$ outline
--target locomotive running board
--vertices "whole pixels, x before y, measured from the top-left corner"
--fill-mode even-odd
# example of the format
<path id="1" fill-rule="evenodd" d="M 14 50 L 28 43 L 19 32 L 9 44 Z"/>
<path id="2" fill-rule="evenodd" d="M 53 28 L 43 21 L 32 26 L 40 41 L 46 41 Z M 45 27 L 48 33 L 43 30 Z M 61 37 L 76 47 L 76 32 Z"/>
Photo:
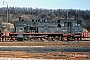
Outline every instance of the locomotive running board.
<path id="1" fill-rule="evenodd" d="M 61 35 L 61 33 L 26 33 L 19 32 L 15 33 L 10 33 L 10 35 L 16 34 L 14 35 L 19 34 L 30 35 L 35 35 L 40 34 L 38 35 L 49 34 L 47 35 L 52 34 L 57 35 Z"/>

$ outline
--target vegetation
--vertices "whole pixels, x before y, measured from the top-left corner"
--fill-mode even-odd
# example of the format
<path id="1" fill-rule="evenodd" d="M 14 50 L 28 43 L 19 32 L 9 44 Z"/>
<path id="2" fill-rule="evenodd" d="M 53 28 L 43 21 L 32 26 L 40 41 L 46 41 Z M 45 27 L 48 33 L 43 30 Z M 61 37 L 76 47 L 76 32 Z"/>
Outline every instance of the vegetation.
<path id="1" fill-rule="evenodd" d="M 82 20 L 82 23 L 84 28 L 88 28 L 89 31 L 89 27 L 90 15 L 90 10 L 83 10 L 69 9 L 40 9 L 38 8 L 34 9 L 30 7 L 26 8 L 26 7 L 21 8 L 19 7 L 10 7 L 8 8 L 9 14 L 9 19 L 8 19 L 10 23 L 14 23 L 12 22 L 17 21 L 19 16 L 23 17 L 25 20 L 30 21 L 32 19 L 45 19 L 55 21 L 53 20 L 67 19 L 67 18 L 72 20 L 76 20 L 74 19 L 78 20 Z M 5 22 L 6 20 L 6 7 L 2 7 L 1 9 L 0 7 L 0 22 Z"/>

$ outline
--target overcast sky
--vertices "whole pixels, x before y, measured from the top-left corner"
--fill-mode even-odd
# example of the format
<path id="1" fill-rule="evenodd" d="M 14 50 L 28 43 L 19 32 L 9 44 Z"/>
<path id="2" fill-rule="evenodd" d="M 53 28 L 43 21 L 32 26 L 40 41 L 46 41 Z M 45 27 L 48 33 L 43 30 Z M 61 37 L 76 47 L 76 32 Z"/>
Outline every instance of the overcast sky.
<path id="1" fill-rule="evenodd" d="M 6 7 L 7 4 L 4 2 L 4 6 L 3 3 L 3 1 L 5 1 L 8 3 L 9 7 L 27 7 L 38 8 L 51 9 L 75 9 L 88 10 L 86 9 L 90 10 L 90 0 L 0 0 L 0 7 Z"/>

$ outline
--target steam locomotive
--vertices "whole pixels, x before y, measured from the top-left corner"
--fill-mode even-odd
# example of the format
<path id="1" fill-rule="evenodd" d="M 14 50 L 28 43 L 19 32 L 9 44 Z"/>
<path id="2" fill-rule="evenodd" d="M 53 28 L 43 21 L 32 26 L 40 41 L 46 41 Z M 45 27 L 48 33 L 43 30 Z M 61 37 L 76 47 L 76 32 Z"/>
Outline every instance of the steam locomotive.
<path id="1" fill-rule="evenodd" d="M 41 19 L 33 19 L 30 21 L 26 21 L 22 19 L 20 18 L 22 17 L 19 17 L 19 21 L 16 21 L 14 24 L 15 29 L 10 33 L 11 38 L 14 39 L 14 38 L 18 40 L 23 41 L 29 40 L 30 41 L 70 41 L 77 40 L 81 40 L 81 36 L 82 30 L 83 29 L 81 25 L 81 20 L 61 20 L 53 21 Z"/>

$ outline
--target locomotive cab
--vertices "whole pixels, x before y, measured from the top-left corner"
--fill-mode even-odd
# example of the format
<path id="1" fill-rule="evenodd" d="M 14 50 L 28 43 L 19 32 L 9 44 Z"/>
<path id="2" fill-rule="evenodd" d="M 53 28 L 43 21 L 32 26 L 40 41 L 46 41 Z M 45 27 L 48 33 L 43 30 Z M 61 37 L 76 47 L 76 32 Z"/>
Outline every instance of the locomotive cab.
<path id="1" fill-rule="evenodd" d="M 72 31 L 72 25 L 73 27 L 72 23 L 73 24 L 71 21 L 67 20 L 62 20 L 60 21 L 61 25 L 61 32 L 66 33 L 71 33 Z"/>
<path id="2" fill-rule="evenodd" d="M 81 21 L 73 20 L 62 20 L 60 21 L 61 25 L 61 32 L 66 33 L 73 33 L 82 32 Z"/>

